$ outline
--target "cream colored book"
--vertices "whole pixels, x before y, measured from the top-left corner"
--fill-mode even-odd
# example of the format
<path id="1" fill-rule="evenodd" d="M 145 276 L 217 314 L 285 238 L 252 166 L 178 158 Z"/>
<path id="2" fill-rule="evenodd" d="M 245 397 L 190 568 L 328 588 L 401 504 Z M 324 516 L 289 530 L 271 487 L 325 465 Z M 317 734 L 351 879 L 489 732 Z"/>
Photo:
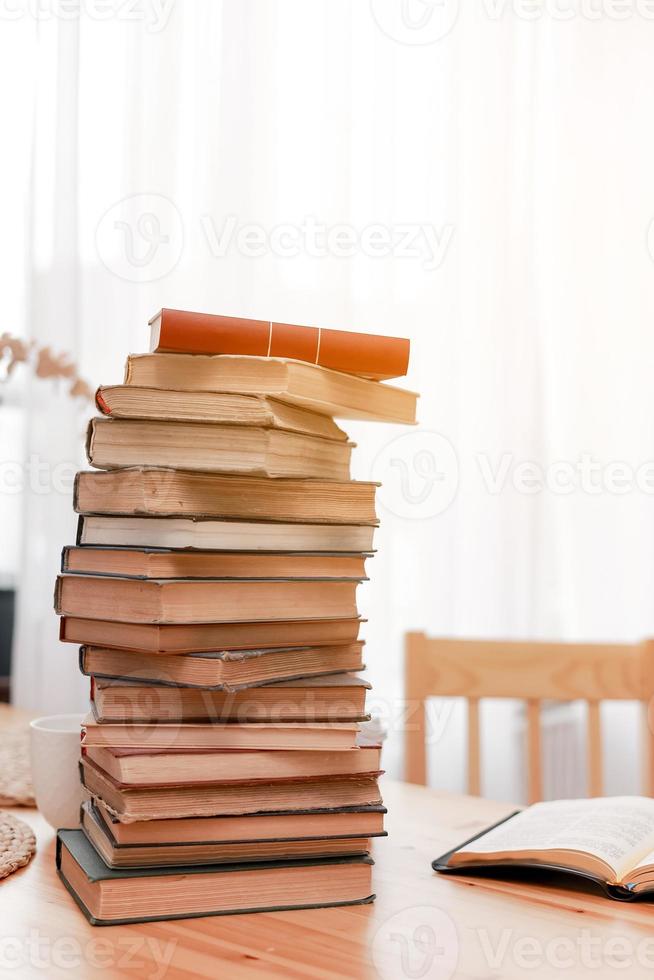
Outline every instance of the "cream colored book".
<path id="1" fill-rule="evenodd" d="M 264 395 L 315 412 L 339 418 L 414 424 L 416 420 L 417 394 L 401 388 L 294 360 L 273 357 L 156 353 L 129 356 L 126 364 L 125 385 L 193 392 L 217 392 Z"/>
<path id="2" fill-rule="evenodd" d="M 115 724 L 99 723 L 90 715 L 82 722 L 82 747 L 142 748 L 149 751 L 236 750 L 271 750 L 338 751 L 352 749 L 356 743 L 359 727 L 357 723 L 231 723 L 227 724 L 207 723 L 157 723 L 143 724 L 131 722 Z"/>
<path id="3" fill-rule="evenodd" d="M 384 832 L 383 826 L 386 809 L 381 805 L 374 805 L 326 810 L 301 810 L 271 813 L 258 813 L 216 817 L 165 819 L 124 823 L 118 820 L 100 800 L 93 807 L 119 847 L 192 845 L 216 843 L 233 845 L 242 842 L 270 843 L 282 840 L 382 836 Z"/>
<path id="4" fill-rule="evenodd" d="M 358 675 L 334 674 L 276 682 L 232 692 L 105 679 L 91 680 L 91 703 L 96 719 L 101 723 L 135 722 L 145 724 L 160 722 L 253 723 L 308 722 L 355 722 L 366 720 L 365 701 L 370 684 Z"/>
<path id="5" fill-rule="evenodd" d="M 321 858 L 335 856 L 366 855 L 370 848 L 370 836 L 360 835 L 352 836 L 311 838 L 301 832 L 304 814 L 283 816 L 295 820 L 301 836 L 294 839 L 222 841 L 218 840 L 185 844 L 178 841 L 132 845 L 119 845 L 112 832 L 114 826 L 133 828 L 134 824 L 112 823 L 109 814 L 88 800 L 83 807 L 82 825 L 84 833 L 109 868 L 176 867 L 180 865 L 197 865 Z M 244 821 L 257 819 L 257 815 L 249 818 L 196 818 L 195 823 L 218 823 L 234 819 Z M 163 821 L 142 821 L 146 827 Z M 382 830 L 374 836 L 386 836 Z"/>
<path id="6" fill-rule="evenodd" d="M 80 668 L 84 674 L 102 678 L 109 678 L 206 689 L 220 689 L 234 691 L 272 682 L 347 672 L 356 672 L 365 668 L 362 659 L 362 641 L 346 645 L 318 647 L 236 651 L 218 651 L 210 653 L 177 654 L 147 653 L 136 650 L 121 650 L 83 645 L 80 650 Z"/>
<path id="7" fill-rule="evenodd" d="M 654 799 L 632 796 L 542 802 L 515 814 L 433 862 L 436 871 L 471 873 L 490 870 L 500 874 L 502 870 L 521 868 L 533 870 L 564 872 L 592 880 L 611 898 L 625 901 L 654 890 Z"/>
<path id="8" fill-rule="evenodd" d="M 171 654 L 206 653 L 210 656 L 226 651 L 249 651 L 329 646 L 355 643 L 359 638 L 360 627 L 366 621 L 360 618 L 340 620 L 296 620 L 290 621 L 190 624 L 130 624 L 111 619 L 101 620 L 64 616 L 60 621 L 60 640 L 65 642 L 161 655 Z"/>
<path id="9" fill-rule="evenodd" d="M 142 465 L 275 478 L 291 477 L 348 480 L 351 450 L 354 444 L 282 429 L 191 422 L 113 418 L 93 418 L 89 424 L 86 447 L 88 462 L 94 467 L 107 470 Z"/>
<path id="10" fill-rule="evenodd" d="M 103 414 L 113 418 L 212 423 L 280 429 L 340 441 L 347 441 L 347 434 L 330 418 L 324 415 L 262 396 L 217 392 L 190 392 L 126 385 L 100 386 L 96 393 L 96 405 Z"/>
<path id="11" fill-rule="evenodd" d="M 343 524 L 312 524 L 259 521 L 220 520 L 165 517 L 130 517 L 103 515 L 86 515 L 79 518 L 77 545 L 118 546 L 173 549 L 178 548 L 224 551 L 367 553 L 373 552 L 374 527 L 367 525 Z"/>
<path id="12" fill-rule="evenodd" d="M 82 514 L 105 514 L 131 516 L 167 516 L 298 523 L 339 524 L 378 524 L 375 508 L 376 483 L 354 481 L 271 479 L 138 466 L 114 471 L 82 471 L 76 475 L 73 496 L 75 510 Z"/>
<path id="13" fill-rule="evenodd" d="M 145 579 L 313 579 L 362 581 L 366 579 L 365 568 L 365 555 L 339 554 L 228 552 L 177 550 L 165 550 L 93 547 L 64 547 L 62 555 L 62 573 L 105 575 Z"/>
<path id="14" fill-rule="evenodd" d="M 102 770 L 83 758 L 80 767 L 82 783 L 90 795 L 103 801 L 111 812 L 122 822 L 158 819 L 169 819 L 284 811 L 302 809 L 326 809 L 378 805 L 382 802 L 375 775 L 298 780 L 261 781 L 215 784 L 199 786 L 181 783 L 174 787 L 123 787 Z"/>
<path id="15" fill-rule="evenodd" d="M 120 615 L 122 621 L 147 624 L 184 624 L 330 618 L 339 619 L 357 617 L 356 594 L 357 582 L 334 580 L 172 579 L 146 580 L 105 575 L 66 574 L 58 576 L 55 593 L 55 608 L 59 615 L 105 619 Z"/>
<path id="16" fill-rule="evenodd" d="M 271 780 L 271 756 L 269 751 L 162 752 L 137 749 L 116 749 L 109 747 L 90 747 L 84 749 L 84 756 L 123 787 L 133 786 L 138 788 L 189 785 L 206 785 L 259 780 L 266 783 Z M 274 780 L 315 779 L 340 776 L 377 775 L 380 771 L 380 746 L 366 746 L 335 752 L 296 750 L 276 751 L 274 758 Z"/>

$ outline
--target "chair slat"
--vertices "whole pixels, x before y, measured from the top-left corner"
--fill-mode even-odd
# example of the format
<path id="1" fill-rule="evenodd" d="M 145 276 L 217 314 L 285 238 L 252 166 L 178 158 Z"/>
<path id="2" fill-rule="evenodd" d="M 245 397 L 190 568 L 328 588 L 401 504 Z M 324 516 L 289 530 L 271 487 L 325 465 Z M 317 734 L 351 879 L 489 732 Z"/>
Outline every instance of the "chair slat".
<path id="1" fill-rule="evenodd" d="M 588 792 L 590 796 L 602 796 L 603 790 L 601 725 L 600 702 L 590 700 L 587 704 L 587 747 L 588 769 Z"/>
<path id="2" fill-rule="evenodd" d="M 542 778 L 541 745 L 540 704 L 540 700 L 531 699 L 527 700 L 527 743 L 528 765 L 528 803 L 539 802 L 542 798 Z"/>
<path id="3" fill-rule="evenodd" d="M 426 663 L 426 637 L 419 633 L 408 633 L 405 642 L 405 695 L 406 707 L 404 721 L 405 772 L 404 777 L 407 782 L 426 785 L 426 723 L 425 698 L 429 696 L 428 686 L 425 682 L 424 668 Z"/>
<path id="4" fill-rule="evenodd" d="M 540 722 L 541 704 L 548 700 L 563 702 L 585 700 L 588 706 L 587 730 L 588 736 L 587 770 L 589 794 L 603 794 L 601 711 L 601 700 L 636 700 L 642 704 L 643 792 L 654 798 L 654 712 L 649 710 L 649 699 L 654 698 L 654 639 L 637 644 L 609 644 L 471 640 L 427 637 L 424 633 L 409 633 L 406 638 L 405 674 L 407 706 L 405 737 L 405 779 L 425 785 L 427 764 L 425 699 L 432 697 L 464 697 L 468 703 L 468 790 L 476 795 L 480 795 L 482 752 L 479 723 L 479 704 L 483 698 L 520 698 L 527 704 L 527 765 L 529 802 L 539 801 L 543 795 L 542 739 Z"/>
<path id="5" fill-rule="evenodd" d="M 468 794 L 475 796 L 479 796 L 481 792 L 481 770 L 480 747 L 480 711 L 479 699 L 472 698 L 468 699 L 468 740 L 467 744 L 468 762 Z"/>
<path id="6" fill-rule="evenodd" d="M 652 726 L 654 722 L 654 714 L 651 709 L 651 705 L 649 701 L 641 702 L 642 721 L 641 725 L 642 729 L 643 759 L 643 775 L 642 779 L 644 795 L 654 797 L 654 732 Z"/>

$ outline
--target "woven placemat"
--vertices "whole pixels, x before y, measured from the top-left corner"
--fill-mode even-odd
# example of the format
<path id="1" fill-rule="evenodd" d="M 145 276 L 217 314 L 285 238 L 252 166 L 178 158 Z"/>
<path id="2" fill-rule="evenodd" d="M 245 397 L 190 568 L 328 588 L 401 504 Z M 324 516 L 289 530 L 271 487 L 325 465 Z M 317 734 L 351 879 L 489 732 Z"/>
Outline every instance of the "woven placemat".
<path id="1" fill-rule="evenodd" d="M 35 806 L 35 802 L 31 779 L 29 745 L 29 732 L 22 730 L 0 730 L 0 806 L 24 806 L 31 807 Z"/>
<path id="2" fill-rule="evenodd" d="M 24 822 L 14 815 L 4 811 L 0 811 L 0 879 L 7 877 L 20 868 L 28 864 L 36 851 L 36 840 L 32 831 Z"/>

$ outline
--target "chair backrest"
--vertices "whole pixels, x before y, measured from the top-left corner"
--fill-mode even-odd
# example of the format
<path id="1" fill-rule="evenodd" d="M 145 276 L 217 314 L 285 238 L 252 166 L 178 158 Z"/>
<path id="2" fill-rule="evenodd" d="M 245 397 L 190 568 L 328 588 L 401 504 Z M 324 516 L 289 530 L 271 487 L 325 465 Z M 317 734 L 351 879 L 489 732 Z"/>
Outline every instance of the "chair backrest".
<path id="1" fill-rule="evenodd" d="M 460 697 L 468 700 L 467 734 L 468 792 L 479 796 L 481 785 L 481 762 L 479 716 L 480 700 L 484 698 L 524 699 L 527 711 L 527 738 L 526 742 L 529 803 L 542 799 L 541 727 L 540 722 L 541 702 L 547 700 L 571 702 L 580 700 L 587 702 L 588 752 L 588 789 L 591 796 L 603 795 L 600 703 L 605 700 L 633 700 L 641 702 L 644 755 L 643 792 L 654 797 L 654 737 L 649 715 L 650 700 L 654 694 L 654 640 L 637 645 L 496 641 L 430 638 L 421 633 L 408 633 L 405 647 L 405 695 L 407 702 L 405 734 L 405 779 L 410 782 L 426 784 L 426 725 L 425 700 L 430 697 Z"/>

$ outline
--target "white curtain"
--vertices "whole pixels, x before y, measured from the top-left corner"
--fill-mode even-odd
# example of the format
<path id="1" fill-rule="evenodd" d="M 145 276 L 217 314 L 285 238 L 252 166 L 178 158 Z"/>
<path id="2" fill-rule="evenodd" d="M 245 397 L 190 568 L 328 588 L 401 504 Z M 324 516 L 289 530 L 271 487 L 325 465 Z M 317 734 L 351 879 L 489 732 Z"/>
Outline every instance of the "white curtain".
<path id="1" fill-rule="evenodd" d="M 654 143 L 650 123 L 654 26 L 639 5 L 597 4 L 598 18 L 587 3 L 428 2 L 424 0 L 204 0 L 112 5 L 82 3 L 79 16 L 61 17 L 56 4 L 25 4 L 0 22 L 3 135 L 0 244 L 6 328 L 74 354 L 91 384 L 120 382 L 126 352 L 147 349 L 146 318 L 163 305 L 411 336 L 413 345 L 409 386 L 421 392 L 419 429 L 407 436 L 396 427 L 354 424 L 356 477 L 382 479 L 378 549 L 362 599 L 373 704 L 391 726 L 386 768 L 401 771 L 402 633 L 420 627 L 437 634 L 634 640 L 654 632 L 654 531 L 652 390 L 654 273 L 647 232 L 654 213 Z M 2 495 L 8 542 L 19 521 L 21 544 L 14 562 L 20 587 L 14 662 L 14 699 L 38 711 L 76 709 L 86 696 L 72 647 L 59 644 L 51 601 L 59 551 L 75 535 L 68 484 L 51 476 L 45 493 L 27 477 L 19 515 L 15 496 Z M 6 459 L 80 465 L 86 408 L 74 405 L 61 386 L 15 379 L 2 424 Z M 486 792 L 515 797 L 521 721 L 513 709 L 490 705 Z M 462 717 L 435 706 L 443 728 L 432 757 L 432 781 L 458 789 L 463 784 Z M 609 758 L 612 789 L 636 788 L 635 734 Z"/>

